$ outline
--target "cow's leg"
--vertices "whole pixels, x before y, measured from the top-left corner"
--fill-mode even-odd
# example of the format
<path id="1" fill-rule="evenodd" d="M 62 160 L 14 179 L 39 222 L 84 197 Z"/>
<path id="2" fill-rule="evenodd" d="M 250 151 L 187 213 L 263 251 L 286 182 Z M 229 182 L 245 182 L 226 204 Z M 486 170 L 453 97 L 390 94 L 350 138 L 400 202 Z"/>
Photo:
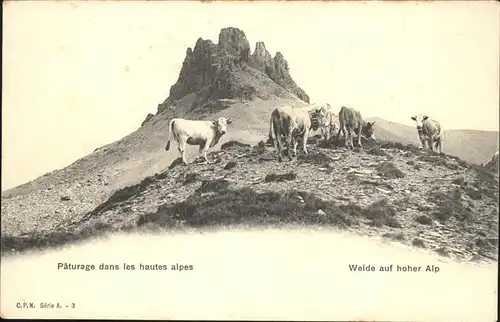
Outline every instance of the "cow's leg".
<path id="1" fill-rule="evenodd" d="M 303 138 L 303 146 L 302 144 L 303 151 L 305 155 L 308 155 L 307 146 L 307 141 L 309 133 L 309 129 L 306 128 L 304 131 Z"/>
<path id="2" fill-rule="evenodd" d="M 339 127 L 339 129 L 337 133 L 336 140 L 337 143 L 339 140 L 339 138 L 342 131 L 343 133 L 343 128 L 341 127 Z"/>
<path id="3" fill-rule="evenodd" d="M 186 142 L 187 138 L 183 137 L 180 137 L 179 140 L 178 145 L 178 149 L 181 155 L 182 161 L 185 165 L 187 165 L 186 154 L 185 156 Z"/>
<path id="4" fill-rule="evenodd" d="M 441 137 L 439 136 L 434 138 L 435 150 L 439 152 L 440 154 L 442 151 L 442 144 Z"/>
<path id="5" fill-rule="evenodd" d="M 425 138 L 420 138 L 421 146 L 422 144 L 422 149 L 425 149 L 426 147 L 426 142 Z"/>
<path id="6" fill-rule="evenodd" d="M 358 132 L 357 134 L 358 138 L 357 139 L 358 146 L 361 150 L 363 148 L 362 145 L 361 139 L 362 133 L 362 124 L 360 124 L 358 128 Z"/>
<path id="7" fill-rule="evenodd" d="M 278 161 L 280 162 L 282 161 L 282 157 L 281 142 L 282 144 L 281 137 L 281 128 L 277 128 L 277 126 L 275 123 L 273 129 L 274 133 L 273 143 L 276 151 L 278 155 Z"/>
<path id="8" fill-rule="evenodd" d="M 292 135 L 289 135 L 288 139 L 287 137 L 287 153 L 290 161 L 293 160 L 292 153 L 292 146 L 294 143 L 294 139 Z"/>
<path id="9" fill-rule="evenodd" d="M 295 160 L 297 157 L 297 147 L 299 143 L 299 139 L 296 137 L 292 137 L 291 145 L 292 149 L 292 156 Z"/>
<path id="10" fill-rule="evenodd" d="M 286 145 L 288 157 L 288 158 L 291 162 L 293 159 L 293 145 L 295 144 L 293 136 L 290 136 L 287 138 Z"/>
<path id="11" fill-rule="evenodd" d="M 287 152 L 290 162 L 293 158 L 292 157 L 292 144 L 294 143 L 294 139 L 292 130 L 289 130 L 287 138 Z"/>
<path id="12" fill-rule="evenodd" d="M 200 146 L 200 157 L 203 157 L 204 162 L 208 163 L 207 153 L 208 153 L 209 144 L 207 144 L 207 141 L 204 141 Z"/>
<path id="13" fill-rule="evenodd" d="M 276 146 L 276 150 L 278 154 L 278 161 L 281 162 L 282 162 L 282 151 L 281 138 L 277 137 L 275 138 Z"/>
<path id="14" fill-rule="evenodd" d="M 345 147 L 348 148 L 349 148 L 349 144 L 348 139 L 349 139 L 350 129 L 349 132 L 345 126 L 342 128 L 343 136 L 344 134 L 345 143 Z"/>
<path id="15" fill-rule="evenodd" d="M 293 155 L 296 160 L 297 156 L 297 147 L 299 143 L 299 142 L 298 138 L 295 138 L 294 136 L 293 141 Z"/>
<path id="16" fill-rule="evenodd" d="M 349 137 L 348 146 L 349 149 L 354 149 L 354 130 L 352 129 L 347 129 L 347 136 Z"/>
<path id="17" fill-rule="evenodd" d="M 198 158 L 201 159 L 202 159 L 204 154 L 204 145 L 202 144 L 199 145 L 199 149 Z"/>
<path id="18" fill-rule="evenodd" d="M 433 148 L 432 136 L 431 138 L 428 138 L 427 143 L 428 146 L 431 151 L 435 150 Z"/>
<path id="19" fill-rule="evenodd" d="M 335 137 L 335 133 L 336 127 L 332 127 L 331 129 L 331 133 L 330 137 L 333 139 Z"/>

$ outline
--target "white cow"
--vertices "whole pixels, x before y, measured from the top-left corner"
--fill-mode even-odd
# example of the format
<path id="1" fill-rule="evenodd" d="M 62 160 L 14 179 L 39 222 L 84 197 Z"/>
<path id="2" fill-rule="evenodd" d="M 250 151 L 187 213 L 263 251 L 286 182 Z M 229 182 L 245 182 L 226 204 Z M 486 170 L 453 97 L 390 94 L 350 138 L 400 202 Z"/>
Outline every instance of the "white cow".
<path id="1" fill-rule="evenodd" d="M 426 147 L 426 142 L 429 149 L 433 152 L 433 144 L 435 145 L 434 148 L 440 152 L 441 154 L 442 150 L 443 133 L 440 123 L 434 120 L 430 119 L 427 115 L 423 114 L 411 116 L 412 120 L 416 122 L 416 126 L 420 141 L 424 150 Z"/>
<path id="2" fill-rule="evenodd" d="M 328 103 L 326 105 L 322 106 L 318 109 L 316 109 L 316 114 L 315 112 L 314 117 L 319 124 L 318 125 L 321 130 L 321 134 L 324 140 L 328 140 L 333 137 L 337 126 L 335 122 L 333 110 Z"/>
<path id="3" fill-rule="evenodd" d="M 170 142 L 172 135 L 178 143 L 178 149 L 182 157 L 183 164 L 187 165 L 185 153 L 186 144 L 193 145 L 198 145 L 200 156 L 203 156 L 205 162 L 208 162 L 207 155 L 208 149 L 216 145 L 220 139 L 227 131 L 227 125 L 232 124 L 232 118 L 219 117 L 218 119 L 212 121 L 192 120 L 177 118 L 172 119 L 169 123 L 168 141 L 165 148 L 168 152 L 170 148 Z"/>

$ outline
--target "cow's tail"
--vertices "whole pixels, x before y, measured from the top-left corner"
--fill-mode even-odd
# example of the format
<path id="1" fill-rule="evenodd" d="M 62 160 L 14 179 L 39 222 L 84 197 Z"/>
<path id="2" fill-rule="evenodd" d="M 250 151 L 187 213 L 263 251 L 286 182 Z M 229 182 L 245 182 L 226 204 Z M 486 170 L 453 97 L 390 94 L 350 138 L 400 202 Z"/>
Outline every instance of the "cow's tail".
<path id="1" fill-rule="evenodd" d="M 171 136 L 173 131 L 173 127 L 175 123 L 176 119 L 171 119 L 169 123 L 168 134 L 167 139 L 167 143 L 165 147 L 165 149 L 167 152 L 170 148 Z"/>
<path id="2" fill-rule="evenodd" d="M 339 112 L 338 118 L 339 120 L 339 129 L 335 140 L 338 142 L 340 137 L 341 131 L 344 136 L 346 135 L 346 134 L 344 130 L 345 126 L 345 121 L 344 116 L 345 112 L 345 108 L 346 107 L 342 106 Z"/>

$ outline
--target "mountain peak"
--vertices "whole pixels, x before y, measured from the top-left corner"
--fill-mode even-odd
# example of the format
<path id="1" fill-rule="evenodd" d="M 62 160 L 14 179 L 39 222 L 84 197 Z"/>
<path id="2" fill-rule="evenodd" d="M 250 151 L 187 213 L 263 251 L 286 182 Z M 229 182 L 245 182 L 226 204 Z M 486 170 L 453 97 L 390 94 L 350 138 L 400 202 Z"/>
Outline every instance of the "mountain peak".
<path id="1" fill-rule="evenodd" d="M 250 45 L 246 37 L 245 33 L 241 30 L 237 28 L 231 27 L 228 27 L 221 29 L 218 39 L 218 45 L 223 48 L 231 54 L 237 56 L 239 56 L 241 60 L 247 62 L 249 59 L 250 49 Z"/>
<path id="2" fill-rule="evenodd" d="M 242 99 L 251 100 L 257 98 L 268 99 L 272 97 L 283 98 L 290 98 L 295 97 L 308 103 L 310 98 L 294 81 L 289 72 L 289 65 L 281 52 L 277 52 L 273 59 L 262 41 L 257 42 L 254 54 L 250 55 L 250 45 L 244 31 L 234 27 L 221 28 L 218 38 L 218 43 L 214 44 L 211 40 L 197 39 L 194 49 L 188 48 L 177 82 L 171 86 L 169 97 L 159 106 L 159 112 L 187 96 L 194 94 L 195 98 L 191 103 L 192 108 L 202 107 L 214 101 L 221 99 Z"/>

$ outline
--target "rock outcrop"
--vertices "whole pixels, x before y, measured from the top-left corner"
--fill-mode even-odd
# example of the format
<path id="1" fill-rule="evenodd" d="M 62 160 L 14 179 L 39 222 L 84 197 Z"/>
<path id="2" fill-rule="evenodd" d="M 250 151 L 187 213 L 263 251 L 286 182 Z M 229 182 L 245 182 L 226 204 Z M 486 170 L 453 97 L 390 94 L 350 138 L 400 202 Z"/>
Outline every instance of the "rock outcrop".
<path id="1" fill-rule="evenodd" d="M 155 116 L 151 113 L 148 113 L 145 119 L 141 124 L 141 128 L 143 126 L 153 118 Z"/>
<path id="2" fill-rule="evenodd" d="M 274 58 L 271 58 L 271 56 L 265 47 L 264 42 L 257 42 L 255 50 L 252 56 L 252 67 L 253 67 L 265 73 L 268 77 L 294 94 L 305 102 L 309 102 L 309 96 L 299 87 L 297 85 L 289 73 L 289 67 L 288 63 L 281 52 L 277 52 Z"/>
<path id="3" fill-rule="evenodd" d="M 157 109 L 161 111 L 174 102 L 192 94 L 196 95 L 191 105 L 195 108 L 219 99 L 244 99 L 251 100 L 257 98 L 267 99 L 273 96 L 287 98 L 293 95 L 309 103 L 309 97 L 295 82 L 290 75 L 288 63 L 279 51 L 273 59 L 262 42 L 258 42 L 254 54 L 250 55 L 250 46 L 245 34 L 238 28 L 228 27 L 221 30 L 218 39 L 218 44 L 214 44 L 211 40 L 197 39 L 194 49 L 188 48 L 177 82 L 171 87 L 169 97 Z"/>
<path id="4" fill-rule="evenodd" d="M 499 151 L 496 151 L 496 152 L 490 161 L 483 166 L 490 171 L 495 173 L 499 173 Z"/>
<path id="5" fill-rule="evenodd" d="M 232 55 L 237 56 L 242 60 L 240 61 L 248 62 L 249 57 L 250 53 L 250 46 L 245 34 L 240 29 L 228 27 L 229 28 L 223 28 L 220 33 L 218 39 L 218 43 L 220 47 L 226 50 Z"/>
<path id="6" fill-rule="evenodd" d="M 273 68 L 274 66 L 274 62 L 270 54 L 267 50 L 265 46 L 264 42 L 257 42 L 256 45 L 254 53 L 252 55 L 252 65 L 257 69 L 267 74 L 267 72 L 266 72 L 268 68 Z"/>

